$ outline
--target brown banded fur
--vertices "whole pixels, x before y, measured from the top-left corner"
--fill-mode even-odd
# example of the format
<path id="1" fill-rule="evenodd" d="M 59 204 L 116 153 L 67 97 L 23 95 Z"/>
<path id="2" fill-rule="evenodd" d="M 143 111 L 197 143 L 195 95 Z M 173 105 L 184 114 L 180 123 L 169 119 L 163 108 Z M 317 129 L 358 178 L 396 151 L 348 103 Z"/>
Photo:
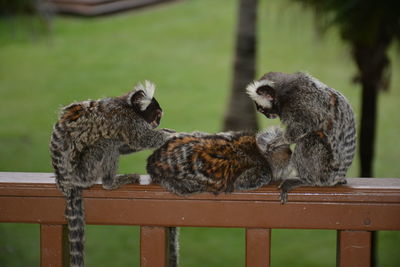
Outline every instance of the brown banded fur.
<path id="1" fill-rule="evenodd" d="M 172 192 L 181 195 L 203 192 L 211 192 L 217 194 L 223 192 L 230 192 L 234 190 L 247 190 L 257 188 L 274 180 L 280 180 L 282 176 L 276 176 L 278 167 L 281 175 L 281 169 L 289 169 L 291 151 L 287 144 L 278 144 L 285 149 L 275 149 L 273 142 L 282 137 L 281 132 L 275 128 L 267 131 L 271 136 L 267 139 L 271 142 L 264 145 L 257 144 L 257 136 L 261 136 L 266 133 L 254 134 L 255 133 L 234 132 L 211 134 L 195 132 L 178 134 L 153 153 L 147 160 L 147 171 L 155 183 L 159 183 Z M 277 162 L 282 160 L 283 164 Z"/>

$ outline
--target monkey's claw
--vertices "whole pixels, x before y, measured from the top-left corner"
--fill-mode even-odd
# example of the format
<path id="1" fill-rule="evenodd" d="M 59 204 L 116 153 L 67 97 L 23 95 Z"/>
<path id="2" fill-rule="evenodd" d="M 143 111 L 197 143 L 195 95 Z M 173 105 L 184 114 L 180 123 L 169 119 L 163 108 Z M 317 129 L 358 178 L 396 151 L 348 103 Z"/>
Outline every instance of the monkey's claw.
<path id="1" fill-rule="evenodd" d="M 282 204 L 283 204 L 287 203 L 288 195 L 289 194 L 285 191 L 281 191 L 279 198 L 279 199 L 281 203 Z"/>

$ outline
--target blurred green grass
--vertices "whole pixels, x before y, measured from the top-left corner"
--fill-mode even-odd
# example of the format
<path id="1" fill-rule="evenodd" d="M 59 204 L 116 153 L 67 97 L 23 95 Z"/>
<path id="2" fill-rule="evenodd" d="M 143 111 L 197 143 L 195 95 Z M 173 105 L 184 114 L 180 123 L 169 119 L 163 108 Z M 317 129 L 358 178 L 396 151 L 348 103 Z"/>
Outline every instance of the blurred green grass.
<path id="1" fill-rule="evenodd" d="M 161 126 L 183 131 L 199 130 L 213 132 L 220 130 L 230 88 L 237 6 L 237 0 L 189 0 L 139 11 L 92 19 L 57 17 L 53 19 L 51 35 L 39 36 L 37 20 L 28 17 L 18 18 L 0 22 L 0 171 L 52 172 L 47 147 L 51 130 L 59 108 L 73 101 L 119 95 L 131 89 L 136 82 L 146 79 L 154 81 L 158 87 L 156 95 L 165 112 Z M 346 46 L 342 42 L 334 30 L 321 38 L 315 34 L 311 13 L 287 1 L 269 0 L 260 2 L 258 74 L 273 70 L 292 72 L 300 70 L 307 71 L 331 86 L 343 92 L 349 99 L 358 115 L 359 113 L 360 87 L 351 83 L 355 69 Z M 221 229 L 183 228 L 181 238 L 182 266 L 244 266 L 244 229 Z M 335 231 L 313 230 L 278 230 L 273 230 L 272 266 L 335 266 L 336 235 Z M 391 91 L 380 95 L 375 167 L 376 177 L 400 177 L 400 168 L 398 161 L 400 154 L 398 105 L 400 80 L 398 55 L 393 48 L 390 52 L 393 63 Z M 138 228 L 123 226 L 87 226 L 87 266 L 138 266 Z M 0 266 L 38 266 L 39 229 L 37 225 L 13 224 L 0 224 Z M 380 232 L 379 252 L 380 266 L 399 266 L 398 245 L 400 241 L 400 232 Z M 121 158 L 120 172 L 144 172 L 145 160 L 150 151 Z M 358 176 L 358 156 L 349 174 L 350 178 Z M 259 117 L 262 127 L 279 123 Z"/>

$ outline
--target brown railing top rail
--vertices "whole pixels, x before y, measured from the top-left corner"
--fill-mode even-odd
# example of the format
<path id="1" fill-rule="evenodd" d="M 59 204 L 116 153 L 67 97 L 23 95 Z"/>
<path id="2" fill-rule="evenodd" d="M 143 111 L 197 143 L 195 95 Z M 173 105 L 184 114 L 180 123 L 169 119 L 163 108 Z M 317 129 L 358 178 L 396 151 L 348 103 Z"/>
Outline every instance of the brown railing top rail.
<path id="1" fill-rule="evenodd" d="M 328 229 L 350 230 L 400 230 L 400 178 L 348 178 L 348 185 L 322 188 L 302 187 L 289 193 L 289 202 L 282 206 L 278 200 L 279 192 L 275 185 L 266 186 L 258 190 L 216 195 L 207 193 L 197 194 L 186 197 L 180 197 L 167 192 L 159 186 L 126 185 L 116 190 L 109 191 L 102 189 L 100 184 L 84 191 L 86 218 L 87 224 L 177 226 L 218 227 L 276 228 Z M 19 222 L 49 224 L 65 224 L 64 214 L 65 202 L 64 198 L 55 185 L 53 174 L 47 173 L 24 173 L 0 172 L 0 222 Z"/>

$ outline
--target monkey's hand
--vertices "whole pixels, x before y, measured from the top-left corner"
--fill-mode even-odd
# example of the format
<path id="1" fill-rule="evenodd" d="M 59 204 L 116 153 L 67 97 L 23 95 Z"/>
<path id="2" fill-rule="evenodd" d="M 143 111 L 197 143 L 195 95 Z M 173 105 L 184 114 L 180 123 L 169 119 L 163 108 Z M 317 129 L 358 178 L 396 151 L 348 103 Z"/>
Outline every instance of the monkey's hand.
<path id="1" fill-rule="evenodd" d="M 166 128 L 161 128 L 160 131 L 163 131 L 167 133 L 176 133 L 176 131 L 172 129 Z"/>
<path id="2" fill-rule="evenodd" d="M 138 174 L 119 174 L 121 175 L 117 175 L 111 179 L 109 179 L 103 180 L 103 188 L 107 190 L 112 190 L 118 188 L 122 185 L 127 184 L 135 184 L 139 183 L 140 175 Z"/>
<path id="3" fill-rule="evenodd" d="M 120 147 L 119 148 L 119 153 L 122 155 L 130 154 L 139 151 L 134 149 L 133 149 L 128 145 L 126 144 Z"/>

